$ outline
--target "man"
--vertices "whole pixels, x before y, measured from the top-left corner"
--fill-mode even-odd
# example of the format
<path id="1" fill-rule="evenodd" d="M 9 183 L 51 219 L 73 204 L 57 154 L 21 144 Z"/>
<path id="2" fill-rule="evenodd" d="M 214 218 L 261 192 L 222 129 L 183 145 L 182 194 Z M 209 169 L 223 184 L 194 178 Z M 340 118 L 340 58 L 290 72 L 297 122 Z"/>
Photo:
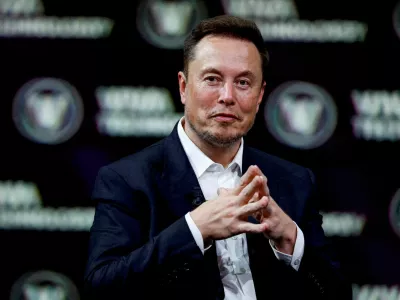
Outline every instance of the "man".
<path id="1" fill-rule="evenodd" d="M 95 299 L 196 299 L 351 299 L 351 289 L 341 276 L 338 263 L 328 254 L 315 197 L 314 176 L 309 170 L 246 146 L 243 138 L 252 126 L 264 93 L 264 70 L 268 60 L 261 34 L 253 22 L 230 16 L 220 16 L 201 22 L 186 40 L 184 50 L 184 71 L 178 74 L 181 101 L 185 107 L 184 115 L 167 138 L 135 154 L 102 168 L 99 173 L 93 195 L 96 205 L 96 213 L 90 236 L 89 257 L 85 278 L 88 295 Z"/>

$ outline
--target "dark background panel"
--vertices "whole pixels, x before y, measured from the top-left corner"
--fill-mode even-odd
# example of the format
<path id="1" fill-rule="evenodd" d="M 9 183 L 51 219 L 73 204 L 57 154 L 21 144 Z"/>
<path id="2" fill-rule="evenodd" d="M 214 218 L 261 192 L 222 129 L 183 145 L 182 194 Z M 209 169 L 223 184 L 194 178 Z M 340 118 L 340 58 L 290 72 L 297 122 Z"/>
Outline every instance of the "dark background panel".
<path id="1" fill-rule="evenodd" d="M 264 100 L 254 126 L 245 139 L 249 145 L 312 169 L 317 179 L 322 211 L 360 214 L 367 218 L 360 236 L 341 237 L 335 236 L 330 238 L 342 261 L 346 273 L 355 285 L 400 285 L 398 270 L 400 266 L 400 239 L 389 222 L 389 205 L 400 186 L 398 172 L 400 165 L 400 146 L 398 141 L 379 142 L 355 139 L 350 121 L 355 112 L 351 98 L 352 90 L 400 90 L 398 71 L 400 67 L 400 38 L 395 31 L 392 16 L 397 1 L 366 2 L 357 0 L 349 1 L 335 1 L 297 0 L 296 4 L 301 20 L 354 20 L 368 24 L 368 33 L 365 41 L 357 43 L 279 42 L 266 41 L 271 61 L 266 73 L 267 83 Z M 137 30 L 137 1 L 111 1 L 44 0 L 45 14 L 49 16 L 71 17 L 78 16 L 104 16 L 115 21 L 111 36 L 99 39 L 0 38 L 0 52 L 3 58 L 0 70 L 1 94 L 0 101 L 1 150 L 0 161 L 0 182 L 21 180 L 34 183 L 39 189 L 43 206 L 48 208 L 93 206 L 90 197 L 99 167 L 147 147 L 162 137 L 113 137 L 100 134 L 96 126 L 96 116 L 99 111 L 95 90 L 101 86 L 164 87 L 170 92 L 177 112 L 184 112 L 179 98 L 177 72 L 183 68 L 182 49 L 163 49 L 150 44 Z M 80 290 L 87 254 L 88 231 L 15 230 L 2 228 L 0 232 L 2 253 L 0 262 L 6 275 L 0 288 L 0 299 L 9 299 L 11 287 L 19 277 L 31 271 L 50 270 L 68 276 Z M 329 93 L 338 109 L 338 123 L 332 136 L 321 146 L 307 150 L 295 148 L 277 141 L 267 128 L 264 111 L 270 95 L 278 86 L 289 81 L 304 81 L 318 85 Z M 58 78 L 66 81 L 77 89 L 84 107 L 84 120 L 77 133 L 70 139 L 58 145 L 39 144 L 22 136 L 15 126 L 12 115 L 13 101 L 19 89 L 30 80 L 42 77 Z M 205 1 L 209 16 L 224 14 L 220 1 Z"/>

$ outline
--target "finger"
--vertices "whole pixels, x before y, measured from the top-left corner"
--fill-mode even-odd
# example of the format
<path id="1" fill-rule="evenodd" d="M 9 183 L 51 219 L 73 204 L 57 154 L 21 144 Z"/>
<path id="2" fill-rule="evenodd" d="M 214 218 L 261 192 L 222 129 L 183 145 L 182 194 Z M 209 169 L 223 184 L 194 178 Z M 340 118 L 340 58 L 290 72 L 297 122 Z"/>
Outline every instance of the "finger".
<path id="1" fill-rule="evenodd" d="M 263 192 L 265 196 L 269 196 L 270 194 L 270 192 L 267 183 L 268 182 L 267 178 L 263 173 L 260 168 L 256 165 L 254 165 L 253 167 L 252 165 L 252 170 L 253 174 L 256 174 L 253 176 L 258 176 L 256 175 L 262 176 L 264 181 L 263 186 Z"/>
<path id="2" fill-rule="evenodd" d="M 264 175 L 261 170 L 257 165 L 254 165 L 253 168 L 254 168 L 254 172 L 258 175 L 264 176 L 262 175 Z"/>
<path id="3" fill-rule="evenodd" d="M 259 176 L 255 176 L 251 182 L 240 192 L 239 197 L 239 201 L 242 202 L 249 201 L 253 196 L 255 192 L 257 192 L 260 187 L 260 185 L 262 182 L 262 178 Z"/>
<path id="4" fill-rule="evenodd" d="M 255 202 L 260 200 L 259 198 L 259 194 L 257 191 L 253 196 L 248 203 L 255 203 Z M 261 210 L 259 210 L 253 213 L 252 214 L 255 219 L 260 222 L 261 220 Z"/>
<path id="5" fill-rule="evenodd" d="M 253 172 L 257 175 L 259 175 L 265 178 L 266 180 L 267 178 L 263 173 L 260 168 L 256 165 L 255 165 L 253 166 L 254 170 Z M 266 181 L 267 183 L 267 180 Z"/>
<path id="6" fill-rule="evenodd" d="M 238 226 L 238 228 L 237 228 L 240 233 L 260 233 L 264 232 L 267 228 L 266 224 L 262 223 L 260 224 L 256 224 L 248 222 L 241 222 Z"/>
<path id="7" fill-rule="evenodd" d="M 270 203 L 271 198 L 267 196 L 263 196 L 260 200 L 266 201 L 267 202 L 266 205 L 252 213 L 252 215 L 256 220 L 260 222 L 265 219 L 264 218 L 264 217 L 268 217 L 271 213 L 269 209 L 270 209 L 271 206 Z M 254 195 L 252 199 L 249 203 L 255 202 L 253 199 L 254 199 Z M 254 193 L 257 194 L 258 196 L 258 193 Z"/>
<path id="8" fill-rule="evenodd" d="M 256 165 L 254 165 L 253 168 L 254 171 L 253 172 L 257 175 L 259 175 L 263 177 L 265 181 L 265 184 L 267 184 L 267 180 L 268 181 L 266 176 L 263 173 L 260 168 Z M 268 192 L 269 194 L 269 191 Z"/>
<path id="9" fill-rule="evenodd" d="M 252 203 L 255 202 L 259 200 L 259 193 L 257 192 L 255 192 L 253 196 L 249 201 L 248 203 Z"/>
<path id="10" fill-rule="evenodd" d="M 261 183 L 262 187 L 263 195 L 266 196 L 270 196 L 270 192 L 267 184 L 267 179 L 264 175 L 260 175 L 262 176 L 262 185 Z"/>
<path id="11" fill-rule="evenodd" d="M 239 214 L 242 216 L 245 215 L 247 216 L 252 214 L 256 214 L 261 210 L 268 206 L 269 201 L 268 197 L 263 197 L 259 200 L 251 203 L 249 203 L 241 207 L 240 210 Z"/>
<path id="12" fill-rule="evenodd" d="M 236 195 L 237 194 L 239 194 L 253 179 L 257 174 L 255 166 L 250 166 L 247 170 L 245 174 L 241 177 L 240 181 L 239 186 L 235 188 Z"/>
<path id="13" fill-rule="evenodd" d="M 268 217 L 272 216 L 277 213 L 277 209 L 278 207 L 276 203 L 271 196 L 268 196 L 268 204 L 263 210 L 263 214 L 264 218 L 270 218 Z"/>

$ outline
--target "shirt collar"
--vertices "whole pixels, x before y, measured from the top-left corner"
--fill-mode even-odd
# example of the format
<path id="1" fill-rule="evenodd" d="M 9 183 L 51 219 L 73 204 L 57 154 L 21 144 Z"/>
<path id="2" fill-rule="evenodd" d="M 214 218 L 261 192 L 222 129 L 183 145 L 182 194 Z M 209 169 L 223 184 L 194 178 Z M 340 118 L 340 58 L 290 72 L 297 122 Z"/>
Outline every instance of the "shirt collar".
<path id="1" fill-rule="evenodd" d="M 187 135 L 183 128 L 182 124 L 184 117 L 182 117 L 179 122 L 177 130 L 180 141 L 196 175 L 197 179 L 212 165 L 216 163 L 203 153 L 190 139 Z M 235 164 L 239 165 L 240 172 L 242 172 L 242 165 L 243 147 L 244 141 L 242 137 L 241 144 L 237 153 L 232 161 L 229 165 L 228 168 Z"/>

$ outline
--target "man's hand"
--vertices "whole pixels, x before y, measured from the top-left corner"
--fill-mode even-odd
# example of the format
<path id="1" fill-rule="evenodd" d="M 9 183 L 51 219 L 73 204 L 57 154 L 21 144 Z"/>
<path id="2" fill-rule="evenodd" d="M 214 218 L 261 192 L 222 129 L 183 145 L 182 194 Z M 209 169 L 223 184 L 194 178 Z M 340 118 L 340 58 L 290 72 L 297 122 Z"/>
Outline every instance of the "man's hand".
<path id="1" fill-rule="evenodd" d="M 241 233 L 245 233 L 249 232 L 258 233 L 264 232 L 267 228 L 268 223 L 255 224 L 248 222 L 248 217 L 261 209 L 265 208 L 268 204 L 267 197 L 259 197 L 259 191 L 264 183 L 262 176 L 255 176 L 254 170 L 245 173 L 241 180 L 241 184 L 236 188 L 228 190 L 220 188 L 218 198 L 207 201 L 190 213 L 191 217 L 201 233 L 204 240 L 215 240 L 224 239 Z"/>
<path id="2" fill-rule="evenodd" d="M 256 169 L 253 172 L 254 176 L 261 176 L 262 180 L 261 187 L 259 191 L 259 197 L 267 198 L 267 205 L 252 215 L 261 223 L 267 226 L 263 233 L 265 237 L 272 240 L 277 250 L 287 254 L 292 255 L 293 253 L 297 235 L 297 226 L 293 221 L 279 206 L 273 199 L 270 194 L 267 184 L 267 179 L 258 167 L 251 167 Z M 257 201 L 257 199 L 253 199 L 249 201 L 252 202 Z"/>

